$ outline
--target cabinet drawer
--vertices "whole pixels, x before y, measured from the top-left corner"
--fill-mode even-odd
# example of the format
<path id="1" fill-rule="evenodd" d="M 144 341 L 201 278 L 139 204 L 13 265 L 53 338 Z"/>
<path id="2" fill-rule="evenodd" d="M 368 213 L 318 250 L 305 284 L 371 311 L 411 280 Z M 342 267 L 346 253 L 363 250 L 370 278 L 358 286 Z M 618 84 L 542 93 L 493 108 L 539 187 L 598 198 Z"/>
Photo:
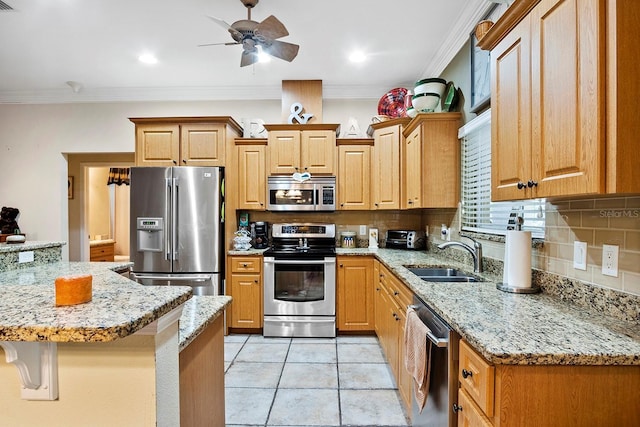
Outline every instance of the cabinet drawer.
<path id="1" fill-rule="evenodd" d="M 114 262 L 114 244 L 109 244 L 111 245 L 107 245 L 95 246 L 90 248 L 90 261 L 95 262 Z"/>
<path id="2" fill-rule="evenodd" d="M 255 273 L 261 271 L 262 261 L 262 257 L 232 257 L 231 260 L 231 272 Z"/>
<path id="3" fill-rule="evenodd" d="M 493 424 L 482 412 L 480 408 L 475 404 L 467 392 L 460 388 L 458 395 L 458 407 L 460 408 L 458 411 L 458 426 L 464 427 L 468 426 L 481 427 L 491 427 Z"/>
<path id="4" fill-rule="evenodd" d="M 459 352 L 459 380 L 463 389 L 468 393 L 488 417 L 493 417 L 494 407 L 494 390 L 495 368 L 474 351 L 465 341 L 461 341 Z"/>

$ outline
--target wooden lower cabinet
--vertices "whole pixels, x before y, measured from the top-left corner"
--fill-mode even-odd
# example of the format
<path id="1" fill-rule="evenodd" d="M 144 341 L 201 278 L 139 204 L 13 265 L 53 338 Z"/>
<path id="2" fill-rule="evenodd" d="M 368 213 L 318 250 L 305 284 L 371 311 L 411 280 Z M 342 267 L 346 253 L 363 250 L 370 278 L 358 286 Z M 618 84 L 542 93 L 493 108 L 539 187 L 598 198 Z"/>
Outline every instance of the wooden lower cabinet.
<path id="1" fill-rule="evenodd" d="M 370 332 L 375 330 L 374 309 L 373 274 L 373 267 L 374 261 L 373 257 L 351 256 L 337 256 L 337 326 L 339 331 L 353 331 Z"/>
<path id="2" fill-rule="evenodd" d="M 191 343 L 179 353 L 180 413 L 180 426 L 223 426 L 225 422 L 224 354 L 224 316 L 220 316 L 210 325 Z"/>
<path id="3" fill-rule="evenodd" d="M 115 242 L 111 241 L 106 243 L 92 244 L 90 247 L 90 262 L 114 262 L 114 248 Z"/>
<path id="4" fill-rule="evenodd" d="M 227 292 L 233 298 L 230 307 L 227 311 L 228 327 L 232 328 L 255 329 L 262 328 L 263 322 L 263 291 L 261 270 L 262 264 L 262 257 L 258 256 L 250 257 L 251 256 L 243 257 L 233 256 L 229 258 L 229 264 L 231 273 Z"/>
<path id="5" fill-rule="evenodd" d="M 405 368 L 404 361 L 404 335 L 407 306 L 412 303 L 413 293 L 383 265 L 377 262 L 378 279 L 375 283 L 375 329 L 387 361 L 390 366 L 400 393 L 408 413 L 411 413 L 412 391 L 412 378 Z"/>
<path id="6" fill-rule="evenodd" d="M 459 377 L 460 387 L 458 397 L 458 426 L 480 426 L 484 425 L 529 427 L 548 426 L 640 426 L 640 411 L 637 406 L 640 401 L 640 366 L 530 365 L 491 365 L 468 344 L 463 339 L 460 343 Z"/>

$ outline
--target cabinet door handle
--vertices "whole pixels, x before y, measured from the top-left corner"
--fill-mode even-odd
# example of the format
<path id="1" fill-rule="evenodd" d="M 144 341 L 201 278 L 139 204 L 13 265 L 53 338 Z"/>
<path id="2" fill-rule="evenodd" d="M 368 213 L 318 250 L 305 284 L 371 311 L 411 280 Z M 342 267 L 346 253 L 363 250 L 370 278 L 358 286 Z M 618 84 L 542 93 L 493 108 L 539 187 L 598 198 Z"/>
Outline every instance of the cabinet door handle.
<path id="1" fill-rule="evenodd" d="M 398 296 L 399 294 L 399 292 L 398 291 L 394 291 L 394 296 Z"/>
<path id="2" fill-rule="evenodd" d="M 459 405 L 455 403 L 452 405 L 452 409 L 454 413 L 461 412 L 463 410 L 462 406 Z"/>
<path id="3" fill-rule="evenodd" d="M 343 268 L 343 264 L 340 264 L 339 267 L 342 268 Z"/>
<path id="4" fill-rule="evenodd" d="M 254 283 L 258 284 L 258 280 L 256 279 L 254 279 Z"/>
<path id="5" fill-rule="evenodd" d="M 243 266 L 242 264 L 243 268 L 247 268 L 248 266 L 248 264 L 244 263 L 243 262 Z"/>
<path id="6" fill-rule="evenodd" d="M 187 163 L 186 159 L 184 159 L 182 160 L 184 164 L 188 164 Z"/>
<path id="7" fill-rule="evenodd" d="M 527 183 L 527 187 L 531 188 L 533 187 L 537 187 L 538 183 L 537 181 L 529 180 Z"/>
<path id="8" fill-rule="evenodd" d="M 472 372 L 467 370 L 463 368 L 462 371 L 462 375 L 465 379 L 473 376 L 473 374 Z"/>
<path id="9" fill-rule="evenodd" d="M 176 165 L 177 165 L 177 161 L 175 160 L 173 160 L 173 164 Z"/>
<path id="10" fill-rule="evenodd" d="M 519 189 L 523 189 L 526 188 L 526 184 L 522 182 L 518 182 L 517 184 L 517 188 Z"/>

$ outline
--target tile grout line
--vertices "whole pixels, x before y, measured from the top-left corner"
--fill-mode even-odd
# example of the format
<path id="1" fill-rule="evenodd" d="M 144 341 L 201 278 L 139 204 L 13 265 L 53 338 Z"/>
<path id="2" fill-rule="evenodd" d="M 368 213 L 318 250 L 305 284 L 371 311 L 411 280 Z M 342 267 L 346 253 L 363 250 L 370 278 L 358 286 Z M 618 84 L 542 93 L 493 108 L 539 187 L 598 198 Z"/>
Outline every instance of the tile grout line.
<path id="1" fill-rule="evenodd" d="M 292 342 L 293 344 L 293 339 L 289 339 L 287 350 L 278 379 L 275 389 L 272 401 L 268 411 L 264 426 L 266 427 L 269 425 L 269 421 L 275 402 L 276 398 L 278 394 L 280 384 L 282 377 L 287 361 L 291 348 Z"/>

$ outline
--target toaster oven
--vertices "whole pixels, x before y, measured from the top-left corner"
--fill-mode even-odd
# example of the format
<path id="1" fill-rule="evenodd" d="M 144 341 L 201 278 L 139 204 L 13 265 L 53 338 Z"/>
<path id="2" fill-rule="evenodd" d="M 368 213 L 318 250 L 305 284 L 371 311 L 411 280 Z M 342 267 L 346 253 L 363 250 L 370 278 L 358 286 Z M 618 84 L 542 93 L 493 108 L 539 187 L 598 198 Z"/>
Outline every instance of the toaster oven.
<path id="1" fill-rule="evenodd" d="M 425 247 L 425 236 L 423 232 L 412 230 L 388 230 L 386 233 L 386 240 L 385 247 L 394 249 L 421 249 Z"/>

